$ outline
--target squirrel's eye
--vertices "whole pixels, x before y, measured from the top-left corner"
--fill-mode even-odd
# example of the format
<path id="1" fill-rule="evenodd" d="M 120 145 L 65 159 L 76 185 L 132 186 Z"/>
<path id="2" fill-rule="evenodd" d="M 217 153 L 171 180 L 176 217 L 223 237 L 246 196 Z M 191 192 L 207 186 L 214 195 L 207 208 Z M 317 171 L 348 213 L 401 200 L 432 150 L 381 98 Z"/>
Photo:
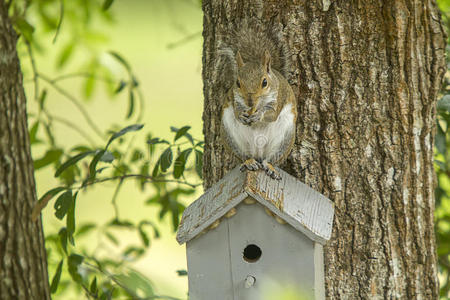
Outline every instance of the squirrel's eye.
<path id="1" fill-rule="evenodd" d="M 267 86 L 267 81 L 265 77 L 262 82 L 262 86 L 263 88 Z"/>
<path id="2" fill-rule="evenodd" d="M 240 88 L 240 83 L 239 78 L 236 82 L 237 87 Z"/>

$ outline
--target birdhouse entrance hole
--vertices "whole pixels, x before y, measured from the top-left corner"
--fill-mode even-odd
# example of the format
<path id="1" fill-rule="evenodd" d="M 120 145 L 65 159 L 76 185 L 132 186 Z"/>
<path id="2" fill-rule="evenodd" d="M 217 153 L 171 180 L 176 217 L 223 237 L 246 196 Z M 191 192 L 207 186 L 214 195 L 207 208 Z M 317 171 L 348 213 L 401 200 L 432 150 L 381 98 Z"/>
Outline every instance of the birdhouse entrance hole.
<path id="1" fill-rule="evenodd" d="M 260 248 L 257 245 L 251 244 L 247 246 L 246 246 L 243 253 L 243 259 L 248 262 L 252 263 L 258 261 L 262 254 L 262 252 Z"/>

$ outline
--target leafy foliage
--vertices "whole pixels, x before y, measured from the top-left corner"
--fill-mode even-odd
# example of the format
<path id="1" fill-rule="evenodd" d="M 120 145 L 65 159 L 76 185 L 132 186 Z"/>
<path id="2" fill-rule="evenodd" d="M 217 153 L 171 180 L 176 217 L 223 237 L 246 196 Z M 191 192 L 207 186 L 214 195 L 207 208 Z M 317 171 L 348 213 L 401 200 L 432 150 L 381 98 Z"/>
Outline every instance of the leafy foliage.
<path id="1" fill-rule="evenodd" d="M 151 281 L 131 267 L 131 263 L 140 259 L 151 245 L 152 240 L 160 237 L 159 221 L 166 216 L 171 220 L 173 230 L 177 229 L 180 217 L 185 207 L 181 200 L 186 196 L 192 195 L 200 184 L 203 144 L 189 133 L 191 127 L 171 128 L 173 139 L 169 141 L 146 132 L 141 121 L 144 103 L 138 80 L 130 63 L 116 51 L 99 51 L 104 35 L 93 29 L 96 22 L 112 22 L 111 8 L 114 0 L 75 0 L 71 1 L 53 0 L 10 0 L 9 5 L 11 18 L 20 37 L 18 47 L 25 50 L 22 54 L 22 61 L 31 60 L 31 70 L 25 70 L 25 75 L 33 82 L 34 96 L 38 109 L 37 114 L 29 115 L 31 145 L 44 150 L 43 154 L 34 160 L 35 171 L 52 168 L 58 185 L 43 194 L 33 209 L 32 218 L 37 219 L 44 208 L 52 201 L 55 216 L 61 226 L 58 232 L 47 234 L 46 242 L 51 280 L 50 289 L 52 294 L 62 297 L 71 286 L 88 299 L 111 299 L 123 296 L 132 299 L 175 299 L 168 296 L 156 295 Z M 116 185 L 111 201 L 115 212 L 105 224 L 78 222 L 76 203 L 82 200 L 93 186 L 108 183 Z M 98 126 L 83 102 L 92 98 L 95 89 L 103 83 L 109 96 L 125 98 L 127 108 L 123 122 L 131 125 L 115 124 L 106 130 Z M 133 181 L 143 193 L 143 205 L 152 205 L 159 208 L 159 220 L 139 219 L 128 220 L 120 216 L 120 211 L 117 204 L 122 186 L 127 181 Z M 59 41 L 61 30 L 67 38 L 54 59 L 57 69 L 61 72 L 69 67 L 74 56 L 83 52 L 85 61 L 70 73 L 50 76 L 42 72 L 35 54 L 46 50 L 50 45 L 45 45 L 42 38 L 36 38 L 37 31 L 44 35 L 52 35 L 52 43 Z M 68 117 L 55 114 L 48 103 L 47 95 L 55 93 L 75 106 L 89 128 L 88 132 Z M 66 146 L 54 132 L 60 125 L 78 132 L 85 141 L 74 146 Z M 61 80 L 83 80 L 82 101 L 60 85 Z M 107 54 L 122 68 L 122 73 L 118 75 L 101 62 L 100 56 Z M 119 236 L 126 231 L 135 233 L 139 238 L 138 243 L 125 244 Z M 99 243 L 94 247 L 84 247 L 83 238 L 95 233 Z M 120 255 L 106 255 L 99 252 L 106 245 L 112 245 Z"/>
<path id="2" fill-rule="evenodd" d="M 446 299 L 450 298 L 450 154 L 448 150 L 450 146 L 450 80 L 449 73 L 447 70 L 441 90 L 441 97 L 437 104 L 437 114 L 438 114 L 436 126 L 435 149 L 435 165 L 438 181 L 438 185 L 435 190 L 436 202 L 436 220 L 435 227 L 438 246 L 438 258 L 441 281 L 441 286 L 440 295 L 442 299 Z M 447 1 L 438 1 L 441 11 L 443 24 L 447 34 L 450 34 L 450 3 Z M 450 39 L 448 39 L 446 48 L 447 66 L 450 66 Z"/>

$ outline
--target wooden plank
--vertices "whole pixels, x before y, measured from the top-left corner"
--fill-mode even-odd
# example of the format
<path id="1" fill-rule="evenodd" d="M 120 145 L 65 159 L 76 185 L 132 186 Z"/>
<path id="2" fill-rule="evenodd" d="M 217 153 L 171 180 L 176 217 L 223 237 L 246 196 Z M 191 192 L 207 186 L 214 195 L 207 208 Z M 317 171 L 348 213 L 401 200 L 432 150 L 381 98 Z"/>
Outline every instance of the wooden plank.
<path id="1" fill-rule="evenodd" d="M 282 170 L 277 168 L 281 174 L 282 180 L 278 181 L 272 179 L 262 172 L 249 172 L 247 175 L 246 189 L 249 195 L 253 197 L 268 208 L 274 213 L 298 230 L 302 232 L 312 239 L 323 244 L 331 237 L 332 226 L 334 214 L 334 205 L 329 199 Z"/>
<path id="2" fill-rule="evenodd" d="M 290 287 L 296 287 L 304 293 L 310 299 L 314 298 L 315 278 L 314 242 L 304 235 L 287 224 L 280 224 L 271 216 L 264 211 L 264 207 L 258 203 L 250 205 L 242 203 L 237 206 L 237 214 L 228 220 L 231 261 L 233 286 L 235 299 L 244 299 L 249 300 L 264 299 L 264 294 L 273 287 L 277 287 L 281 290 Z M 261 257 L 256 262 L 247 262 L 243 257 L 243 250 L 250 244 L 258 245 L 262 252 Z M 251 276 L 256 279 L 255 284 L 249 287 L 244 286 L 247 276 Z"/>
<path id="3" fill-rule="evenodd" d="M 249 195 L 254 198 L 296 229 L 302 232 L 314 241 L 324 244 L 331 236 L 334 211 L 334 204 L 324 196 L 277 167 L 277 169 L 281 174 L 282 180 L 278 181 L 271 178 L 262 171 L 255 172 L 251 171 L 241 172 L 237 166 L 223 178 L 209 189 L 185 210 L 178 230 L 177 241 L 181 244 L 190 240 L 228 212 L 232 208 L 238 204 Z"/>
<path id="4" fill-rule="evenodd" d="M 176 239 L 181 244 L 191 239 L 201 232 L 239 203 L 247 196 L 243 186 L 245 173 L 241 172 L 239 168 L 235 168 L 226 175 L 222 179 L 209 189 L 198 199 L 186 208 L 183 214 L 178 230 Z"/>
<path id="5" fill-rule="evenodd" d="M 232 274 L 230 259 L 230 252 L 228 238 L 228 227 L 226 218 L 219 226 L 211 230 L 206 234 L 200 235 L 186 243 L 187 259 L 189 282 L 189 298 L 193 300 L 209 300 L 213 299 L 234 300 L 232 282 L 231 278 Z"/>

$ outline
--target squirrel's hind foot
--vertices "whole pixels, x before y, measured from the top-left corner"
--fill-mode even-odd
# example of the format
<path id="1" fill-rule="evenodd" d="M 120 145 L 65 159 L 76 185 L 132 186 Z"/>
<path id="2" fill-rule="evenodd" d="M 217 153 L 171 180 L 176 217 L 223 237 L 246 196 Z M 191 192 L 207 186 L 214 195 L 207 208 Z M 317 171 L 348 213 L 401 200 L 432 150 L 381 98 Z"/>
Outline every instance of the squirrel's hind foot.
<path id="1" fill-rule="evenodd" d="M 281 176 L 280 174 L 275 168 L 272 164 L 264 160 L 261 164 L 262 164 L 262 168 L 266 173 L 269 176 L 273 179 L 277 180 L 281 180 Z"/>
<path id="2" fill-rule="evenodd" d="M 263 168 L 262 164 L 253 158 L 250 158 L 243 162 L 240 167 L 240 170 L 243 171 L 247 170 L 254 171 L 261 169 Z"/>

